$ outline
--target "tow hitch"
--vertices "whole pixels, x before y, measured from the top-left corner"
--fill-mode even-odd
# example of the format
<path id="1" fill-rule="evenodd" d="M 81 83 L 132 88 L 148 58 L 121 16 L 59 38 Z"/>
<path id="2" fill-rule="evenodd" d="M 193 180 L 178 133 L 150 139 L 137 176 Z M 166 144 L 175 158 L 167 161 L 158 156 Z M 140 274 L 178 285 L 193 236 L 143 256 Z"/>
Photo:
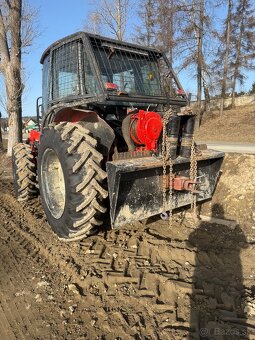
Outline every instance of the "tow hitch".
<path id="1" fill-rule="evenodd" d="M 171 186 L 173 190 L 180 191 L 187 191 L 197 194 L 195 193 L 199 194 L 200 192 L 201 191 L 195 190 L 195 186 L 198 182 L 195 180 L 191 180 L 193 179 L 183 176 L 179 176 L 175 175 L 172 181 L 173 182 Z M 167 178 L 166 189 L 170 189 L 170 179 L 169 177 Z"/>

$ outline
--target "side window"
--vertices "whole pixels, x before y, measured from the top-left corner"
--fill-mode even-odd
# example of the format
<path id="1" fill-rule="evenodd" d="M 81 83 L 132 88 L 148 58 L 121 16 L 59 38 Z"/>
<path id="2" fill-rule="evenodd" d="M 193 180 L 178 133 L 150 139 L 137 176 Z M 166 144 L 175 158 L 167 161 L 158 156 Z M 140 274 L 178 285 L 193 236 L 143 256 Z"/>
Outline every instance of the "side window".
<path id="1" fill-rule="evenodd" d="M 88 94 L 97 94 L 100 92 L 99 87 L 98 80 L 93 69 L 92 69 L 90 60 L 86 51 L 84 51 L 84 73 L 83 73 L 85 88 L 85 93 Z"/>
<path id="2" fill-rule="evenodd" d="M 66 44 L 60 47 L 53 51 L 53 99 L 66 97 L 71 96 L 77 96 L 83 94 L 82 77 L 79 76 L 82 74 L 80 59 L 80 49 L 79 45 L 82 43 L 79 41 L 75 41 Z"/>
<path id="3" fill-rule="evenodd" d="M 161 80 L 161 84 L 165 95 L 171 97 L 177 97 L 177 93 L 178 87 L 169 68 L 164 59 L 161 59 L 160 62 L 159 67 L 160 65 Z"/>
<path id="4" fill-rule="evenodd" d="M 42 90 L 42 99 L 43 111 L 45 112 L 47 110 L 49 99 L 50 94 L 48 80 L 49 82 L 49 62 L 50 58 L 49 55 L 45 57 L 43 64 L 43 71 Z"/>

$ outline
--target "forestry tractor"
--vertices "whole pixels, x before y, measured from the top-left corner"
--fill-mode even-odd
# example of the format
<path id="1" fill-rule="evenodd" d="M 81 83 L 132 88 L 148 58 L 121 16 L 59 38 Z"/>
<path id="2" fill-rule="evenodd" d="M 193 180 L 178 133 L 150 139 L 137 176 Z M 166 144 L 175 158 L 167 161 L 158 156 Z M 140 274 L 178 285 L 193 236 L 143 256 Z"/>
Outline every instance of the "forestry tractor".
<path id="1" fill-rule="evenodd" d="M 165 55 L 158 50 L 116 40 L 84 32 L 79 32 L 55 42 L 43 54 L 41 60 L 43 67 L 42 96 L 37 101 L 37 115 L 40 120 L 40 131 L 31 131 L 27 142 L 15 145 L 13 151 L 13 173 L 15 194 L 20 201 L 29 200 L 40 193 L 42 203 L 48 222 L 59 238 L 71 241 L 81 239 L 93 233 L 101 224 L 117 227 L 158 214 L 164 219 L 171 218 L 173 210 L 210 199 L 215 188 L 224 154 L 216 151 L 200 147 L 194 143 L 194 126 L 196 117 L 188 105 L 187 97 Z"/>

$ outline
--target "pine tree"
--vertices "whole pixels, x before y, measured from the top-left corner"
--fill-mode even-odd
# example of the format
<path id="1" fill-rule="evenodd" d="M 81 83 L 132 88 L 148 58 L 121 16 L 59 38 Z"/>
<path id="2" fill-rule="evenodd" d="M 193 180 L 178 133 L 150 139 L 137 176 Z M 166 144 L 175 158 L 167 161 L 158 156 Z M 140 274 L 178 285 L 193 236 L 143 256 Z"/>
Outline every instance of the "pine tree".
<path id="1" fill-rule="evenodd" d="M 208 34 L 210 22 L 207 12 L 207 8 L 204 0 L 199 0 L 197 1 L 193 0 L 183 1 L 178 3 L 178 12 L 180 17 L 181 17 L 179 29 L 179 37 L 177 40 L 177 54 L 181 61 L 180 68 L 183 69 L 192 69 L 196 77 L 197 83 L 197 98 L 198 122 L 201 122 L 202 108 L 202 91 L 204 91 L 205 103 L 205 110 L 210 101 L 209 91 L 207 83 L 208 71 L 208 67 L 205 55 L 206 55 L 205 47 L 206 35 Z"/>
<path id="2" fill-rule="evenodd" d="M 141 2 L 141 6 L 138 11 L 138 16 L 140 20 L 140 25 L 136 25 L 135 39 L 137 43 L 140 43 L 148 47 L 157 45 L 156 44 L 155 40 L 156 28 L 156 2 L 152 0 L 144 0 Z"/>
<path id="3" fill-rule="evenodd" d="M 231 65 L 232 71 L 232 105 L 234 108 L 235 104 L 236 90 L 237 82 L 243 84 L 245 77 L 244 72 L 248 70 L 254 69 L 255 43 L 255 22 L 254 9 L 250 1 L 251 0 L 238 0 L 234 15 L 233 16 L 232 37 L 234 44 L 233 57 L 233 61 Z"/>
<path id="4" fill-rule="evenodd" d="M 173 67 L 175 51 L 177 35 L 177 14 L 178 16 L 177 7 L 177 1 L 173 0 L 157 0 L 157 19 L 158 29 L 156 35 L 157 47 L 165 52 L 166 52 L 168 59 L 170 63 L 171 67 Z"/>
<path id="5" fill-rule="evenodd" d="M 229 61 L 229 54 L 231 45 L 230 44 L 230 37 L 232 22 L 232 0 L 228 0 L 228 8 L 227 17 L 225 21 L 225 30 L 223 35 L 224 45 L 223 53 L 224 63 L 222 80 L 221 85 L 221 89 L 220 110 L 220 116 L 224 115 L 223 114 L 224 106 L 224 100 L 226 93 L 227 79 L 228 75 Z"/>

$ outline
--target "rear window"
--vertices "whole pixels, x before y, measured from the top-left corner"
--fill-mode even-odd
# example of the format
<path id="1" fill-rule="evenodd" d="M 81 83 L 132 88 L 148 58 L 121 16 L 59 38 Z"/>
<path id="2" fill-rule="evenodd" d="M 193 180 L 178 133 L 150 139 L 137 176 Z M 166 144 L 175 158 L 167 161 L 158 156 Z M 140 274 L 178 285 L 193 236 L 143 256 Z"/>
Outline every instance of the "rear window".
<path id="1" fill-rule="evenodd" d="M 116 84 L 119 91 L 124 91 L 132 95 L 137 95 L 160 96 L 162 95 L 158 62 L 158 56 L 154 53 L 145 51 L 133 50 L 130 48 L 119 47 L 118 45 L 113 45 L 103 42 L 99 44 L 95 39 L 92 44 L 97 63 L 99 68 L 102 81 L 104 84 L 108 82 Z"/>

